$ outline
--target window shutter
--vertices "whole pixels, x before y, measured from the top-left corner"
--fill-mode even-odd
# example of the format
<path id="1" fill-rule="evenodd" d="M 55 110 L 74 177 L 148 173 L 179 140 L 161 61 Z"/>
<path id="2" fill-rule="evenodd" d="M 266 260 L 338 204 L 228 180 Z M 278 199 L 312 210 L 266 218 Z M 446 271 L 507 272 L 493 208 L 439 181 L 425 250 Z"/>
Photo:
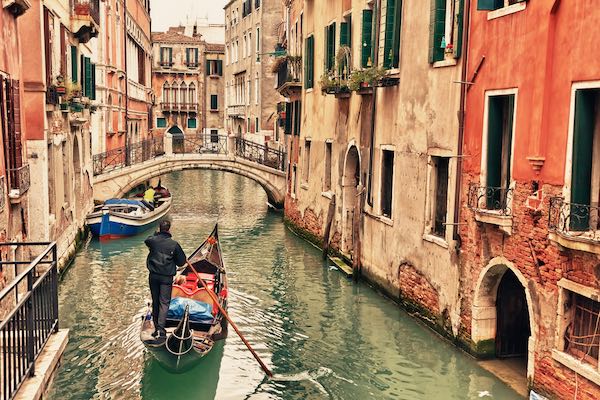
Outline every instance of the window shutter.
<path id="1" fill-rule="evenodd" d="M 160 50 L 160 63 L 163 64 L 164 62 L 164 53 L 165 49 L 161 47 Z"/>
<path id="2" fill-rule="evenodd" d="M 92 82 L 91 91 L 91 98 L 92 100 L 96 100 L 96 64 L 92 64 L 91 71 L 91 78 Z"/>
<path id="3" fill-rule="evenodd" d="M 456 16 L 457 20 L 457 28 L 455 37 L 454 50 L 454 58 L 459 59 L 461 55 L 462 49 L 463 32 L 464 10 L 464 0 L 458 0 L 458 8 L 459 6 L 458 12 Z"/>
<path id="4" fill-rule="evenodd" d="M 313 88 L 314 74 L 314 36 L 310 36 L 305 40 L 306 44 L 305 65 L 305 89 Z"/>
<path id="5" fill-rule="evenodd" d="M 13 80 L 9 82 L 7 79 L 7 84 L 10 89 L 10 109 L 11 115 L 9 119 L 12 123 L 12 130 L 8 130 L 11 136 L 9 139 L 9 160 L 12 161 L 12 168 L 18 168 L 23 165 L 22 154 L 21 120 L 20 95 L 20 80 Z"/>
<path id="6" fill-rule="evenodd" d="M 577 90 L 575 96 L 575 112 L 571 188 L 571 203 L 589 206 L 591 197 L 592 172 L 593 156 L 593 142 L 594 130 L 596 123 L 595 117 L 596 103 L 596 98 L 600 92 L 599 90 Z M 571 205 L 571 212 L 570 229 L 580 231 L 589 229 L 589 214 L 584 207 L 575 207 Z"/>
<path id="7" fill-rule="evenodd" d="M 206 60 L 206 75 L 209 76 L 211 75 L 210 60 Z"/>
<path id="8" fill-rule="evenodd" d="M 86 97 L 91 98 L 92 88 L 92 74 L 91 61 L 89 57 L 85 57 L 84 60 L 85 73 L 85 77 L 84 86 L 85 84 L 84 95 Z"/>
<path id="9" fill-rule="evenodd" d="M 223 74 L 223 62 L 222 60 L 218 60 L 216 61 L 217 65 L 217 75 L 222 76 Z"/>
<path id="10" fill-rule="evenodd" d="M 172 64 L 172 48 L 168 48 L 169 58 L 169 63 Z"/>
<path id="11" fill-rule="evenodd" d="M 72 82 L 77 82 L 78 80 L 78 62 L 77 47 L 75 46 L 71 46 L 71 78 Z"/>
<path id="12" fill-rule="evenodd" d="M 199 53 L 197 47 L 195 50 L 194 48 L 194 62 L 197 67 L 198 63 Z"/>
<path id="13" fill-rule="evenodd" d="M 477 9 L 480 10 L 494 10 L 502 7 L 503 5 L 503 0 L 478 0 L 477 5 Z"/>
<path id="14" fill-rule="evenodd" d="M 429 60 L 430 63 L 444 60 L 445 49 L 440 48 L 442 39 L 445 33 L 446 5 L 446 0 L 431 0 L 430 29 L 430 37 Z"/>
<path id="15" fill-rule="evenodd" d="M 302 103 L 301 101 L 297 101 L 296 114 L 296 135 L 299 136 L 300 136 L 301 132 L 301 122 L 302 112 L 301 114 L 302 108 Z"/>
<path id="16" fill-rule="evenodd" d="M 188 48 L 186 50 L 186 65 L 190 65 L 191 59 L 190 54 L 191 50 L 192 49 Z"/>
<path id="17" fill-rule="evenodd" d="M 216 95 L 211 95 L 211 110 L 217 110 L 218 108 L 218 96 Z"/>
<path id="18" fill-rule="evenodd" d="M 369 9 L 370 10 L 363 10 L 362 19 L 362 32 L 361 55 L 361 66 L 366 69 L 371 61 L 372 64 L 372 50 L 373 46 L 372 39 L 372 33 L 373 11 Z"/>
<path id="19" fill-rule="evenodd" d="M 329 30 L 329 49 L 328 56 L 329 54 L 328 63 L 329 70 L 333 70 L 335 66 L 335 54 L 336 32 L 336 24 L 335 22 L 330 25 Z"/>
<path id="20" fill-rule="evenodd" d="M 396 32 L 396 23 L 400 23 L 400 20 L 396 21 L 397 9 L 400 2 L 399 0 L 387 0 L 387 4 L 385 25 L 384 48 L 384 55 L 383 64 L 384 68 L 391 68 L 394 66 L 394 62 L 398 49 L 396 45 L 396 40 L 395 36 Z"/>
<path id="21" fill-rule="evenodd" d="M 82 94 L 82 96 L 85 89 L 85 57 L 84 55 L 80 55 L 80 76 L 79 83 L 81 88 Z"/>
<path id="22" fill-rule="evenodd" d="M 340 25 L 340 46 L 349 46 L 349 24 L 346 22 L 342 22 Z"/>
<path id="23" fill-rule="evenodd" d="M 292 122 L 291 124 L 292 118 L 292 103 L 288 102 L 286 103 L 285 104 L 286 115 L 285 122 L 285 126 L 284 133 L 287 134 L 291 134 L 292 132 Z"/>

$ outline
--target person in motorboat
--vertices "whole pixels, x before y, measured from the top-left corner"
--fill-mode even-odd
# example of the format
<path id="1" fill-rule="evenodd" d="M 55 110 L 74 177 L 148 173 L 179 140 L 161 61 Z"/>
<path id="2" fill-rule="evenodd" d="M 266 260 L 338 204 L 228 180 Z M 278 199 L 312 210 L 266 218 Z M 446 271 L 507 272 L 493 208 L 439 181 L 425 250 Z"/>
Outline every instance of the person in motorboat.
<path id="1" fill-rule="evenodd" d="M 173 278 L 176 274 L 178 265 L 180 267 L 186 264 L 186 256 L 180 245 L 177 241 L 173 240 L 170 232 L 171 222 L 166 219 L 160 222 L 159 231 L 145 240 L 145 244 L 149 247 L 149 253 L 147 259 L 147 267 L 149 271 L 149 283 L 152 300 L 152 316 L 155 328 L 155 331 L 153 335 L 155 344 L 160 344 L 166 340 L 166 334 L 165 325 L 170 303 Z"/>
<path id="2" fill-rule="evenodd" d="M 145 201 L 153 207 L 155 207 L 155 198 L 156 192 L 154 188 L 148 184 L 147 188 L 144 193 L 143 197 L 144 201 Z"/>

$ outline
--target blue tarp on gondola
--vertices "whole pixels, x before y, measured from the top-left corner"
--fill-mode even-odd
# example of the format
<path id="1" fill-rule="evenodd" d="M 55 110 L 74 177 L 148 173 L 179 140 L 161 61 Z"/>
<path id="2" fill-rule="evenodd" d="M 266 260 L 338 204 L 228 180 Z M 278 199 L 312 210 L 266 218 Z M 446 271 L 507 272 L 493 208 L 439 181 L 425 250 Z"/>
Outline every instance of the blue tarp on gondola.
<path id="1" fill-rule="evenodd" d="M 189 306 L 189 311 L 190 321 L 195 322 L 211 323 L 215 317 L 212 314 L 212 305 L 191 299 L 179 297 L 171 299 L 167 318 L 172 319 L 182 319 L 185 312 L 186 306 Z"/>
<path id="2" fill-rule="evenodd" d="M 112 198 L 114 199 L 110 199 L 106 200 L 104 204 L 107 205 L 123 204 L 132 205 L 136 205 L 145 207 L 144 203 L 140 200 L 134 199 L 126 199 Z"/>

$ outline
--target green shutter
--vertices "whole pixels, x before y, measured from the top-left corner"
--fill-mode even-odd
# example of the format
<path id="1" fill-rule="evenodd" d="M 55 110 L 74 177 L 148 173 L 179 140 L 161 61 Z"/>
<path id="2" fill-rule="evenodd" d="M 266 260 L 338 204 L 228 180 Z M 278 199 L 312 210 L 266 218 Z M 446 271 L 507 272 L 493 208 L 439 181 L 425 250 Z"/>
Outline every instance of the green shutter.
<path id="1" fill-rule="evenodd" d="M 387 0 L 387 4 L 385 25 L 384 48 L 384 55 L 383 64 L 384 68 L 388 68 L 397 67 L 399 62 L 399 46 L 401 22 L 401 12 L 402 4 L 401 0 Z"/>
<path id="2" fill-rule="evenodd" d="M 577 90 L 575 100 L 575 114 L 573 144 L 572 175 L 571 180 L 571 212 L 570 229 L 578 231 L 589 230 L 589 210 L 586 206 L 590 206 L 592 179 L 593 151 L 593 140 L 596 123 L 596 115 L 597 97 L 600 93 L 600 90 Z M 577 207 L 572 204 L 584 205 L 584 207 Z"/>
<path id="3" fill-rule="evenodd" d="M 190 63 L 190 58 L 191 60 L 190 53 L 191 49 L 189 48 L 187 48 L 186 51 L 186 65 L 189 65 Z"/>
<path id="4" fill-rule="evenodd" d="M 194 49 L 194 62 L 196 66 L 198 65 L 199 53 L 198 49 L 196 49 L 198 48 Z"/>
<path id="5" fill-rule="evenodd" d="M 454 58 L 458 59 L 461 55 L 462 49 L 463 34 L 464 14 L 464 0 L 459 0 L 459 9 L 456 17 L 457 19 L 457 29 L 454 46 Z"/>
<path id="6" fill-rule="evenodd" d="M 218 60 L 216 61 L 217 67 L 217 75 L 222 76 L 223 72 L 223 62 L 222 60 Z"/>
<path id="7" fill-rule="evenodd" d="M 92 88 L 92 76 L 91 61 L 89 57 L 84 57 L 85 78 L 84 81 L 84 97 L 86 97 L 91 98 Z"/>
<path id="8" fill-rule="evenodd" d="M 286 103 L 285 104 L 286 115 L 285 122 L 285 126 L 284 133 L 287 134 L 291 134 L 292 132 L 292 103 L 288 102 Z"/>
<path id="9" fill-rule="evenodd" d="M 430 29 L 430 37 L 429 60 L 430 63 L 444 60 L 445 54 L 445 49 L 441 48 L 442 40 L 445 34 L 446 6 L 446 0 L 431 0 Z"/>
<path id="10" fill-rule="evenodd" d="M 335 48 L 336 26 L 335 22 L 325 28 L 325 33 L 326 39 L 325 43 L 326 47 L 325 68 L 326 71 L 332 71 L 335 65 Z"/>
<path id="11" fill-rule="evenodd" d="M 211 95 L 211 110 L 217 110 L 218 108 L 218 96 L 216 95 Z"/>
<path id="12" fill-rule="evenodd" d="M 309 36 L 305 41 L 306 50 L 305 59 L 305 73 L 304 77 L 305 81 L 305 88 L 308 89 L 313 88 L 314 84 L 314 36 Z"/>
<path id="13" fill-rule="evenodd" d="M 340 46 L 349 46 L 349 24 L 346 22 L 342 22 L 340 25 Z"/>
<path id="14" fill-rule="evenodd" d="M 92 76 L 92 83 L 91 98 L 92 100 L 96 100 L 96 64 L 92 64 L 91 70 Z"/>
<path id="15" fill-rule="evenodd" d="M 164 63 L 164 48 L 161 47 L 160 50 L 160 62 L 161 64 Z"/>
<path id="16" fill-rule="evenodd" d="M 478 0 L 477 3 L 477 9 L 480 10 L 493 10 L 504 7 L 503 6 L 503 0 Z"/>
<path id="17" fill-rule="evenodd" d="M 77 82 L 78 80 L 78 62 L 77 47 L 75 46 L 71 46 L 71 74 L 71 78 L 72 82 Z"/>
<path id="18" fill-rule="evenodd" d="M 197 122 L 195 118 L 188 118 L 188 128 L 195 129 L 197 126 Z"/>
<path id="19" fill-rule="evenodd" d="M 157 124 L 156 124 L 158 128 L 165 128 L 166 126 L 166 119 L 164 118 L 157 118 Z"/>
<path id="20" fill-rule="evenodd" d="M 373 44 L 372 42 L 373 34 L 372 36 L 373 22 L 373 11 L 369 9 L 367 10 L 363 10 L 362 19 L 362 32 L 361 55 L 361 66 L 365 68 L 369 67 L 369 62 L 373 62 L 372 55 Z"/>
<path id="21" fill-rule="evenodd" d="M 296 135 L 299 136 L 300 136 L 301 132 L 301 128 L 302 108 L 302 103 L 301 101 L 297 101 L 296 116 Z"/>
<path id="22" fill-rule="evenodd" d="M 206 75 L 209 76 L 211 75 L 210 64 L 210 60 L 206 60 Z"/>

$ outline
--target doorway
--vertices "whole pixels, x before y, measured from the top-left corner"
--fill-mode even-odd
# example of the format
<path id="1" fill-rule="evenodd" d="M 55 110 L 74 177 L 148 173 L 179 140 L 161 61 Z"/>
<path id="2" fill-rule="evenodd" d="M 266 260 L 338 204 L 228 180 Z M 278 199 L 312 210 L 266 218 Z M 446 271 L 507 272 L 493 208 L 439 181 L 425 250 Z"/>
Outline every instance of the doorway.
<path id="1" fill-rule="evenodd" d="M 511 270 L 507 270 L 502 277 L 499 283 L 496 303 L 497 313 L 496 354 L 498 358 L 523 358 L 526 364 L 528 349 L 528 341 L 531 334 L 529 316 L 526 297 L 524 288 L 516 276 Z"/>
<path id="2" fill-rule="evenodd" d="M 358 186 L 360 183 L 360 159 L 357 147 L 351 146 L 346 155 L 342 185 L 343 193 L 343 212 L 342 216 L 343 226 L 343 230 L 342 251 L 352 259 L 354 250 L 354 231 L 355 233 L 354 225 L 357 221 L 358 216 L 355 211 L 358 200 Z"/>

